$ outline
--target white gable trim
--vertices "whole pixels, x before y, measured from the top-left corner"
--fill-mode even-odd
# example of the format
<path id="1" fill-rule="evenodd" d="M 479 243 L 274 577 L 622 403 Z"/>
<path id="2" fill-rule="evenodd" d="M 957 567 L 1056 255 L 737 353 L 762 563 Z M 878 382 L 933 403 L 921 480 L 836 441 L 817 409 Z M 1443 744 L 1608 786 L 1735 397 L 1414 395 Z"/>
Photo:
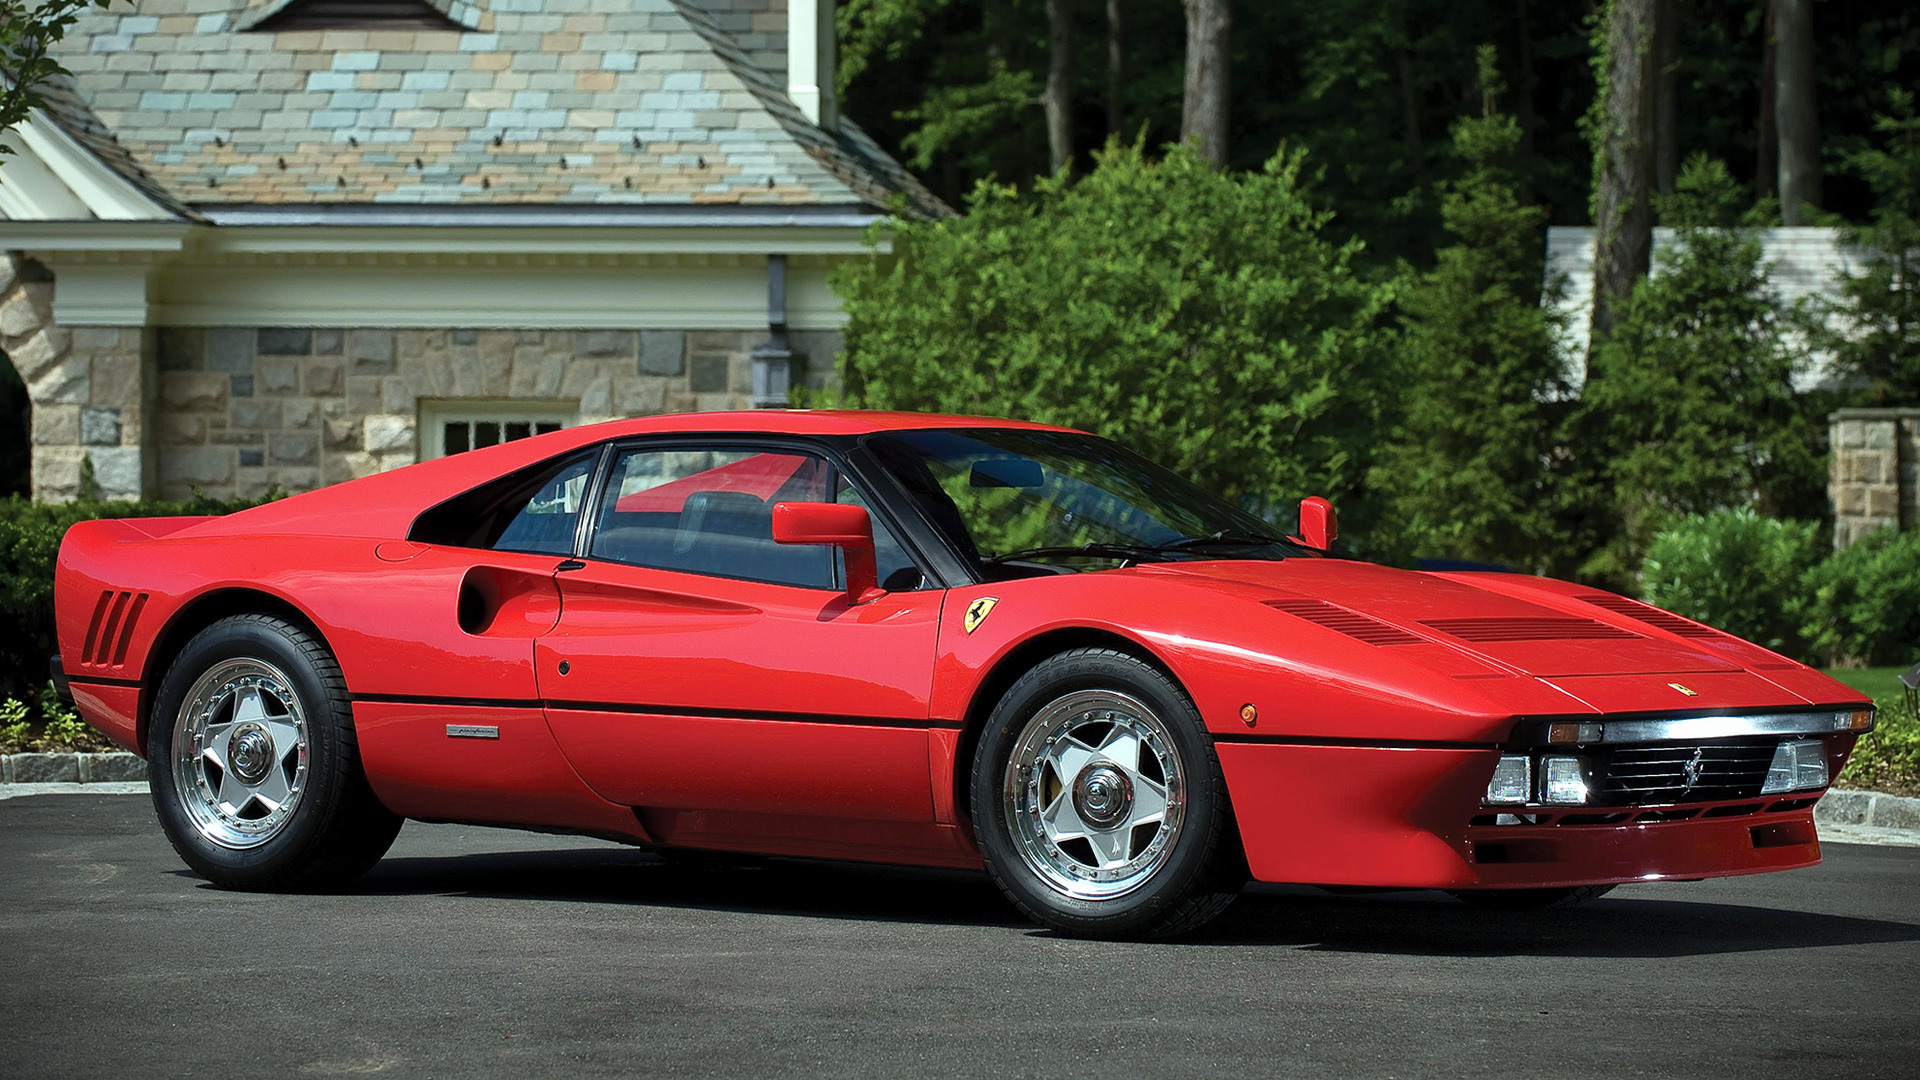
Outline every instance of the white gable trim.
<path id="1" fill-rule="evenodd" d="M 15 221 L 106 220 L 179 220 L 171 213 L 98 159 L 37 108 L 6 139 L 15 152 L 0 163 L 0 212 Z"/>

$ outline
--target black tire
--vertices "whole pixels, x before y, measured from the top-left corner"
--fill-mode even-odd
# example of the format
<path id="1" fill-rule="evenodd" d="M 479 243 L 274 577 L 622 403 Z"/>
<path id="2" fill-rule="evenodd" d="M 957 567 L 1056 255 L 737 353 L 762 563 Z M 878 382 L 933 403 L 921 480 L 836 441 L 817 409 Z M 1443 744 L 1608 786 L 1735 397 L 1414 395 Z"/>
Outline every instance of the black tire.
<path id="1" fill-rule="evenodd" d="M 1573 887 L 1533 889 L 1490 889 L 1453 891 L 1452 895 L 1469 906 L 1480 910 L 1513 912 L 1534 911 L 1574 907 L 1598 898 L 1612 891 L 1614 885 L 1589 885 Z"/>
<path id="2" fill-rule="evenodd" d="M 1248 880 L 1218 759 L 1198 711 L 1180 688 L 1161 671 L 1127 654 L 1104 648 L 1080 648 L 1050 657 L 1023 675 L 1006 692 L 986 722 L 971 765 L 971 811 L 976 835 L 993 879 L 1016 907 L 1035 921 L 1069 936 L 1109 939 L 1161 939 L 1191 932 L 1223 912 Z M 1155 712 L 1185 781 L 1183 815 L 1161 860 L 1123 895 L 1092 899 L 1077 897 L 1049 881 L 1048 872 L 1032 863 L 1009 823 L 1010 764 L 1024 733 L 1054 705 L 1082 692 L 1124 694 Z M 1136 841 L 1129 839 L 1122 850 L 1132 858 Z"/>
<path id="3" fill-rule="evenodd" d="M 149 719 L 146 745 L 152 774 L 151 793 L 160 822 L 172 845 L 189 867 L 221 888 L 257 891 L 317 891 L 341 887 L 369 869 L 390 847 L 404 820 L 382 806 L 371 789 L 360 760 L 345 683 L 334 656 L 312 632 L 270 615 L 248 614 L 224 618 L 198 633 L 174 660 L 160 684 Z M 214 838 L 237 819 L 199 797 L 199 780 L 216 775 L 196 757 L 190 765 L 177 762 L 174 751 L 182 704 L 203 678 L 247 664 L 267 665 L 296 700 L 286 714 L 305 717 L 305 754 L 303 771 L 272 754 L 254 755 L 248 763 L 272 756 L 265 769 L 281 769 L 293 779 L 284 815 L 269 834 L 241 841 L 254 846 L 237 847 Z M 183 798 L 181 773 L 186 772 L 195 789 Z M 248 809 L 265 808 L 265 802 L 248 802 Z M 236 736 L 232 763 L 239 761 Z"/>

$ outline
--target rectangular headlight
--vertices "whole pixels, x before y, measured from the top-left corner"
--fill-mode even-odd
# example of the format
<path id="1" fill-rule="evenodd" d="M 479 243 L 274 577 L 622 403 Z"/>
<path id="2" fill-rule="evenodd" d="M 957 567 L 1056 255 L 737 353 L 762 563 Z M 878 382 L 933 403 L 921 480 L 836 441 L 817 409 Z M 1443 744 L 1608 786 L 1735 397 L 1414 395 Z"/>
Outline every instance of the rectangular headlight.
<path id="1" fill-rule="evenodd" d="M 1780 743 L 1776 748 L 1760 794 L 1776 794 L 1824 787 L 1829 779 L 1823 743 L 1817 740 L 1793 740 Z"/>
<path id="2" fill-rule="evenodd" d="M 1508 755 L 1500 758 L 1486 791 L 1485 802 L 1489 804 L 1524 804 L 1529 801 L 1531 793 L 1531 759 L 1526 755 Z"/>
<path id="3" fill-rule="evenodd" d="M 1542 801 L 1549 804 L 1564 805 L 1584 805 L 1588 800 L 1589 792 L 1582 760 L 1571 756 L 1549 756 L 1542 759 Z"/>

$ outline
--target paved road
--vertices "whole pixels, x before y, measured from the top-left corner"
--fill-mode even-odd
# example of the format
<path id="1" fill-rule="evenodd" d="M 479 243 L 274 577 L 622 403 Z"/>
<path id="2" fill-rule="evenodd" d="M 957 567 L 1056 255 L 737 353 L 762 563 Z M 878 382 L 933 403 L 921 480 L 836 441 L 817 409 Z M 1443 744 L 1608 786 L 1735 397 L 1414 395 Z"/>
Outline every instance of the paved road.
<path id="1" fill-rule="evenodd" d="M 389 1075 L 394 1077 L 908 1075 L 1158 1078 L 1171 1076 L 1888 1077 L 1920 1077 L 1920 849 L 1833 845 L 1817 870 L 1687 885 L 1626 887 L 1588 909 L 1520 917 L 1475 913 L 1433 892 L 1334 897 L 1308 889 L 1261 889 L 1198 938 L 1176 944 L 1112 945 L 1059 939 L 1020 923 L 982 876 L 792 863 L 745 869 L 681 868 L 609 843 L 410 823 L 392 853 L 351 896 L 299 897 L 219 893 L 184 871 L 160 835 L 144 797 L 67 795 L 0 801 L 0 1077 Z"/>

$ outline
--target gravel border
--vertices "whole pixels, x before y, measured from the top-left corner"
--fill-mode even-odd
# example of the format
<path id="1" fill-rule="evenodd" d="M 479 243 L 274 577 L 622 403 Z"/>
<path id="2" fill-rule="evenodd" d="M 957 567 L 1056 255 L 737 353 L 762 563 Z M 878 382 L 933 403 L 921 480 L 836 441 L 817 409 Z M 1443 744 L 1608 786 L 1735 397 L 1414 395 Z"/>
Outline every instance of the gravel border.
<path id="1" fill-rule="evenodd" d="M 143 782 L 150 776 L 148 763 L 133 753 L 114 752 L 110 753 L 27 753 L 0 755 L 0 784 L 68 783 L 73 784 Z"/>

